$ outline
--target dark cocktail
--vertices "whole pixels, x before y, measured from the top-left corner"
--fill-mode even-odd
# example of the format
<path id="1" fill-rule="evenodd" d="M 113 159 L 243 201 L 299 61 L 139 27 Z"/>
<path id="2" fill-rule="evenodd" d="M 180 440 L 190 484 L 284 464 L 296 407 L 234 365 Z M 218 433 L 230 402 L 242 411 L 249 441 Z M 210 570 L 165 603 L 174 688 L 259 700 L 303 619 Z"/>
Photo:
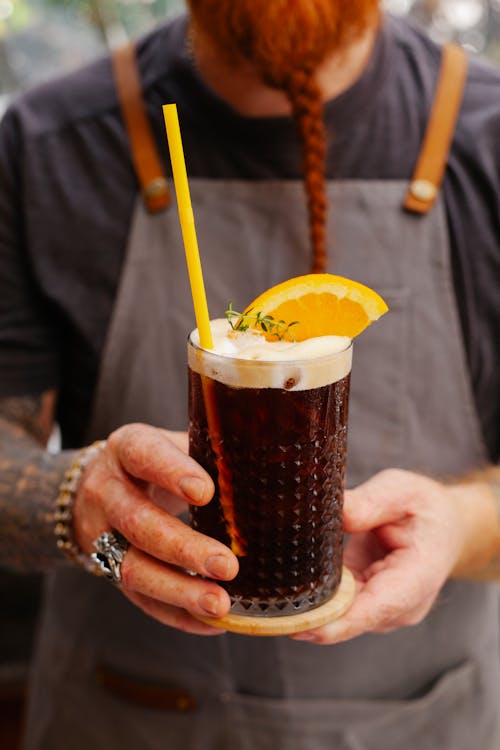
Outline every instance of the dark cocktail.
<path id="1" fill-rule="evenodd" d="M 266 352 L 267 343 L 259 336 L 258 352 L 253 344 L 241 352 L 243 358 L 202 350 L 190 339 L 189 357 L 190 454 L 211 474 L 216 486 L 216 495 L 206 507 L 192 507 L 192 527 L 227 544 L 239 558 L 240 571 L 236 578 L 225 585 L 233 601 L 232 612 L 243 614 L 275 616 L 303 612 L 318 606 L 332 595 L 339 585 L 342 567 L 342 509 L 351 351 L 350 340 L 327 337 L 316 348 L 312 341 Z"/>

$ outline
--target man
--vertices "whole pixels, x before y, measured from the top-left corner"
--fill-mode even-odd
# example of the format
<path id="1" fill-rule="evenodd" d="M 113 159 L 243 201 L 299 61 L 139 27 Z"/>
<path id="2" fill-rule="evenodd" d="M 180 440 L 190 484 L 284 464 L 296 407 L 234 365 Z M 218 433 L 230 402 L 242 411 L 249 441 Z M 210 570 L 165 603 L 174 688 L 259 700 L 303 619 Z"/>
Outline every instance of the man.
<path id="1" fill-rule="evenodd" d="M 500 545 L 499 500 L 500 409 L 497 281 L 500 277 L 496 132 L 499 113 L 499 75 L 472 60 L 441 194 L 429 179 L 412 181 L 433 104 L 442 51 L 407 24 L 380 16 L 377 2 L 321 0 L 190 0 L 191 15 L 153 33 L 137 46 L 142 88 L 155 141 L 168 168 L 160 104 L 177 101 L 212 314 L 220 314 L 230 298 L 244 304 L 277 280 L 324 267 L 365 282 L 387 297 L 392 313 L 356 342 L 351 402 L 346 530 L 350 535 L 345 560 L 358 579 L 358 595 L 349 612 L 334 623 L 290 638 L 260 639 L 225 634 L 196 620 L 196 614 L 224 615 L 230 607 L 227 593 L 216 583 L 236 576 L 238 561 L 226 547 L 189 529 L 175 516 L 187 503 L 206 504 L 214 491 L 210 477 L 186 453 L 184 404 L 184 340 L 192 320 L 176 212 L 171 208 L 149 215 L 140 196 L 109 61 L 24 96 L 6 115 L 1 131 L 1 269 L 0 317 L 2 410 L 1 457 L 2 563 L 21 569 L 51 569 L 34 673 L 27 748 L 150 747 L 191 748 L 448 748 L 498 748 L 498 601 L 493 585 L 471 581 L 497 578 Z M 122 579 L 117 587 L 65 563 L 53 540 L 53 509 L 64 471 L 75 459 L 74 449 L 107 436 L 107 443 L 76 457 L 74 483 L 63 495 L 75 503 L 58 534 L 82 564 L 106 531 L 118 534 L 106 559 Z M 41 451 L 56 413 L 66 450 L 54 458 Z M 306 231 L 308 214 L 314 258 L 310 261 Z M 402 209 L 416 204 L 422 216 Z"/>

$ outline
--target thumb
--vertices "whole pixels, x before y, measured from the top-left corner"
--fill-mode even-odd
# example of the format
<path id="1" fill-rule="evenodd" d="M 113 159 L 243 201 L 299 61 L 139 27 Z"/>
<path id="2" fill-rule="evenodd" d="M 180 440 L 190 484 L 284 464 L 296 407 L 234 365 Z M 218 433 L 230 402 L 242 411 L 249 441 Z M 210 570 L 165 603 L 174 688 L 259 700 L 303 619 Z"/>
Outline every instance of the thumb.
<path id="1" fill-rule="evenodd" d="M 417 475 L 402 470 L 390 469 L 377 474 L 366 482 L 353 489 L 346 491 L 344 501 L 344 528 L 347 533 L 359 533 L 369 531 L 383 525 L 400 520 L 413 514 L 415 486 L 421 478 Z"/>

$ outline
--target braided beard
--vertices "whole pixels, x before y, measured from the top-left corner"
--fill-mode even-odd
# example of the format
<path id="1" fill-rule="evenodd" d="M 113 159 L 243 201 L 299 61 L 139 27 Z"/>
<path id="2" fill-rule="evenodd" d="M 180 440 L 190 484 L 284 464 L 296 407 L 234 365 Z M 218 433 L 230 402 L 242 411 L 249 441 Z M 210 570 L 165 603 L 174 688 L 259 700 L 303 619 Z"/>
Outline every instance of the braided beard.
<path id="1" fill-rule="evenodd" d="M 362 36 L 369 26 L 374 25 L 379 15 L 379 0 L 188 0 L 193 28 L 210 39 L 217 53 L 230 65 L 249 63 L 267 85 L 283 90 L 290 102 L 302 146 L 304 183 L 308 208 L 310 236 L 312 248 L 311 271 L 322 272 L 326 270 L 327 256 L 326 228 L 327 206 L 325 179 L 325 165 L 326 143 L 321 92 L 316 82 L 315 71 L 328 56 L 341 52 Z"/>

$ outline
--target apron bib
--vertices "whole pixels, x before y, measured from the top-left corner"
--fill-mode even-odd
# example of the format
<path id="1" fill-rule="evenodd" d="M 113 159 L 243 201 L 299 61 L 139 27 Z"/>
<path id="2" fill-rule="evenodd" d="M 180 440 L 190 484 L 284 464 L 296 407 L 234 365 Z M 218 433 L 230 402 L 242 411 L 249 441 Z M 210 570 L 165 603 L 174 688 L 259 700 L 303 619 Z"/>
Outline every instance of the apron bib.
<path id="1" fill-rule="evenodd" d="M 66 750 L 70 736 L 72 750 L 96 747 L 178 750 L 397 750 L 407 746 L 415 750 L 493 750 L 499 747 L 497 697 L 499 680 L 498 601 L 494 586 L 451 581 L 445 586 L 435 607 L 422 624 L 386 635 L 368 635 L 334 647 L 320 647 L 283 638 L 260 639 L 230 634 L 213 638 L 194 637 L 163 626 L 144 615 L 110 585 L 78 570 L 64 569 L 51 576 L 36 666 L 27 745 L 28 750 Z M 333 260 L 329 271 L 354 278 L 380 291 L 390 306 L 389 314 L 362 334 L 354 345 L 348 448 L 348 485 L 355 485 L 388 466 L 418 470 L 439 476 L 460 474 L 482 463 L 486 458 L 472 396 L 454 297 L 444 210 L 441 200 L 424 220 L 400 210 L 407 186 L 404 182 L 329 182 Z M 176 209 L 152 216 L 137 201 L 128 250 L 102 364 L 88 439 L 104 437 L 118 425 L 138 420 L 173 429 L 187 429 L 186 335 L 195 326 Z M 211 315 L 221 315 L 231 297 L 240 306 L 271 285 L 308 268 L 307 222 L 301 182 L 194 181 L 190 182 Z M 132 691 L 111 689 L 115 683 L 143 685 L 174 697 L 170 707 L 154 708 L 150 701 L 133 700 Z"/>

